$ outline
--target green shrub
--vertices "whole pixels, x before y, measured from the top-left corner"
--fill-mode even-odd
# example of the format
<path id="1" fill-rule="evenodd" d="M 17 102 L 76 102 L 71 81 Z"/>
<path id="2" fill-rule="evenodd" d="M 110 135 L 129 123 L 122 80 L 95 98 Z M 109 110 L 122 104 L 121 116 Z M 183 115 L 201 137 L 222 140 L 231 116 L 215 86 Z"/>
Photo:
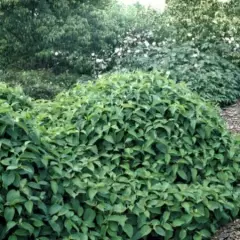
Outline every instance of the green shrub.
<path id="1" fill-rule="evenodd" d="M 212 106 L 202 101 L 182 84 L 176 84 L 163 78 L 157 73 L 137 73 L 105 77 L 95 83 L 77 85 L 73 90 L 60 94 L 54 102 L 37 103 L 25 116 L 34 116 L 37 128 L 41 135 L 41 142 L 36 145 L 28 138 L 22 143 L 7 146 L 3 145 L 7 156 L 1 157 L 1 168 L 0 193 L 2 197 L 0 203 L 2 239 L 31 239 L 60 239 L 120 240 L 127 239 L 136 240 L 148 236 L 162 236 L 166 239 L 209 239 L 212 233 L 221 225 L 229 221 L 238 214 L 240 193 L 238 185 L 239 179 L 239 160 L 234 141 L 226 130 L 222 120 Z M 9 134 L 4 133 L 0 137 L 9 139 Z M 26 149 L 24 153 L 18 153 L 15 149 Z M 17 135 L 21 140 L 25 135 L 21 133 Z"/>
<path id="2" fill-rule="evenodd" d="M 4 82 L 11 86 L 21 86 L 25 94 L 33 98 L 38 99 L 52 99 L 56 95 L 62 91 L 67 89 L 79 80 L 80 77 L 76 75 L 70 74 L 65 73 L 65 74 L 56 75 L 49 71 L 36 71 L 32 70 L 28 71 L 23 71 L 9 70 L 2 73 L 0 77 L 0 81 Z"/>
<path id="3" fill-rule="evenodd" d="M 177 46 L 176 44 L 164 42 L 157 46 L 153 46 L 148 42 L 149 46 L 142 42 L 140 42 L 137 46 L 128 48 L 125 49 L 125 53 L 117 60 L 115 69 L 119 71 L 132 71 L 138 69 L 144 70 L 146 71 L 150 69 L 156 69 L 165 73 L 172 79 L 178 82 L 183 81 L 187 82 L 190 88 L 204 98 L 224 105 L 232 103 L 240 97 L 240 69 L 227 60 L 215 54 L 202 52 L 197 48 L 192 46 L 190 42 Z"/>
<path id="4" fill-rule="evenodd" d="M 14 111 L 22 110 L 28 108 L 29 108 L 32 106 L 30 98 L 25 95 L 24 94 L 21 88 L 12 88 L 6 85 L 7 84 L 0 83 L 0 100 L 1 104 L 4 103 L 8 103 Z"/>

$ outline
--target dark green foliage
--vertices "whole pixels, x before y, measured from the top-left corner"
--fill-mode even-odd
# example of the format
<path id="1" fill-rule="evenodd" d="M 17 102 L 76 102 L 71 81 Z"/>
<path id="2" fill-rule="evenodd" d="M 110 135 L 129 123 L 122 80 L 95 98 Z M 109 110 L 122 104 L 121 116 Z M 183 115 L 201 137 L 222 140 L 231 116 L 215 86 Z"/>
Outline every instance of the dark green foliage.
<path id="1" fill-rule="evenodd" d="M 182 84 L 176 84 L 163 78 L 159 73 L 137 73 L 106 77 L 94 83 L 77 85 L 73 90 L 61 94 L 52 102 L 34 103 L 34 109 L 22 113 L 23 121 L 19 120 L 19 116 L 9 121 L 2 121 L 1 143 L 0 214 L 1 239 L 36 239 L 43 240 L 47 239 L 132 240 L 137 240 L 149 235 L 177 239 L 209 239 L 215 229 L 238 215 L 240 193 L 238 185 L 239 179 L 239 159 L 235 145 L 218 114 L 211 105 L 202 101 Z M 35 123 L 29 123 L 29 118 L 35 119 Z"/>
<path id="2" fill-rule="evenodd" d="M 147 48 L 143 41 L 136 46 L 126 48 L 122 57 L 116 61 L 116 69 L 120 71 L 128 70 L 132 71 L 138 69 L 147 71 L 152 69 L 156 69 L 165 73 L 172 79 L 178 82 L 183 81 L 187 82 L 190 88 L 204 98 L 214 102 L 220 103 L 222 105 L 229 104 L 237 100 L 240 96 L 240 69 L 227 60 L 215 54 L 208 52 L 204 53 L 197 48 L 191 46 L 191 42 L 188 42 L 179 46 L 172 43 L 162 43 L 157 46 L 153 46 L 149 42 Z"/>
<path id="3" fill-rule="evenodd" d="M 39 71 L 23 71 L 9 70 L 2 73 L 0 77 L 0 81 L 4 82 L 12 86 L 18 86 L 18 85 L 22 87 L 25 94 L 33 98 L 38 99 L 51 99 L 60 92 L 67 89 L 78 81 L 84 81 L 84 77 L 79 77 L 81 76 L 70 74 L 62 74 L 56 75 L 50 72 L 45 70 Z"/>
<path id="4" fill-rule="evenodd" d="M 134 19 L 135 13 L 131 16 L 126 10 L 119 11 L 120 6 L 116 5 L 114 1 L 70 1 L 66 0 L 54 1 L 41 0 L 41 1 L 30 0 L 28 1 L 17 1 L 14 3 L 10 1 L 0 4 L 0 53 L 1 59 L 0 64 L 5 68 L 18 68 L 27 70 L 32 69 L 50 69 L 56 73 L 62 73 L 66 71 L 83 74 L 92 74 L 91 52 L 111 51 L 124 33 L 131 27 L 137 25 Z"/>

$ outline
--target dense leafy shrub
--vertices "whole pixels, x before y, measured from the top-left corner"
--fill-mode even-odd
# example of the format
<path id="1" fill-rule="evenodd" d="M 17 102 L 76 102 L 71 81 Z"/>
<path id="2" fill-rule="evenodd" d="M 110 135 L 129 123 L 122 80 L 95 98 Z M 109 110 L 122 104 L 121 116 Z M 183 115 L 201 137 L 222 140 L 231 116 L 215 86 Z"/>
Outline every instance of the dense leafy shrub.
<path id="1" fill-rule="evenodd" d="M 31 115 L 35 117 L 41 137 L 38 144 L 17 128 L 14 137 L 6 131 L 1 134 L 2 139 L 17 139 L 20 143 L 12 140 L 8 145 L 2 143 L 1 172 L 2 176 L 0 186 L 1 195 L 0 208 L 2 239 L 31 239 L 64 239 L 119 240 L 128 239 L 135 240 L 151 235 L 171 239 L 208 239 L 218 226 L 227 222 L 239 213 L 239 161 L 235 145 L 218 114 L 208 103 L 202 101 L 182 84 L 176 84 L 163 78 L 157 73 L 146 74 L 136 73 L 137 74 L 115 75 L 104 78 L 94 83 L 77 85 L 72 91 L 60 94 L 54 102 L 39 103 L 24 115 L 26 119 Z"/>
<path id="2" fill-rule="evenodd" d="M 43 162 L 48 159 L 43 148 L 41 146 L 39 135 L 30 121 L 17 114 L 6 101 L 0 101 L 0 107 L 1 111 L 0 116 L 0 130 L 1 142 L 0 146 L 1 150 L 0 159 L 0 171 L 1 175 L 0 182 L 0 239 L 30 239 L 30 235 L 32 235 L 33 231 L 38 232 L 38 228 L 43 224 L 40 222 L 48 216 L 41 213 L 41 201 L 45 196 L 45 194 L 51 194 L 47 189 L 48 182 L 45 181 L 47 171 Z M 6 90 L 1 86 L 1 92 Z M 14 90 L 11 95 L 17 92 Z"/>
<path id="3" fill-rule="evenodd" d="M 148 71 L 152 69 L 156 69 L 165 73 L 172 79 L 178 82 L 183 81 L 187 82 L 190 88 L 206 99 L 222 104 L 222 105 L 231 103 L 237 100 L 240 96 L 240 69 L 227 60 L 214 53 L 206 52 L 201 51 L 190 42 L 186 42 L 185 44 L 176 44 L 173 39 L 172 41 L 155 43 L 151 37 L 139 38 L 136 36 L 131 36 L 125 44 L 119 48 L 120 54 L 114 57 L 114 69 L 120 71 L 133 71 L 137 69 Z"/>
<path id="4" fill-rule="evenodd" d="M 32 107 L 32 105 L 31 101 L 23 92 L 21 88 L 12 88 L 8 86 L 5 84 L 1 83 L 0 86 L 0 98 L 1 104 L 6 103 L 15 111 L 19 111 L 24 109 Z"/>

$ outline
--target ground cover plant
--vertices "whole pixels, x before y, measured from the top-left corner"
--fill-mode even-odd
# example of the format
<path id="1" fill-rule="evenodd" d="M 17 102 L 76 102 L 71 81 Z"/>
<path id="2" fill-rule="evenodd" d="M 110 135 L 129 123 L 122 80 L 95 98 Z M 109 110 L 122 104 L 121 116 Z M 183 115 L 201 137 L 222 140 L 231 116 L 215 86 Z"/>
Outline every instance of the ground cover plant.
<path id="1" fill-rule="evenodd" d="M 0 215 L 1 239 L 84 239 L 99 240 L 105 239 L 132 240 L 143 239 L 148 236 L 157 236 L 164 239 L 208 239 L 218 227 L 236 217 L 239 211 L 239 155 L 235 144 L 218 113 L 209 103 L 203 101 L 183 84 L 177 84 L 166 79 L 156 72 L 147 74 L 140 72 L 132 74 L 117 74 L 103 78 L 95 83 L 80 84 L 71 90 L 61 94 L 53 101 L 43 101 L 33 102 L 34 107 L 21 112 L 15 112 L 6 101 L 1 102 L 1 120 Z"/>

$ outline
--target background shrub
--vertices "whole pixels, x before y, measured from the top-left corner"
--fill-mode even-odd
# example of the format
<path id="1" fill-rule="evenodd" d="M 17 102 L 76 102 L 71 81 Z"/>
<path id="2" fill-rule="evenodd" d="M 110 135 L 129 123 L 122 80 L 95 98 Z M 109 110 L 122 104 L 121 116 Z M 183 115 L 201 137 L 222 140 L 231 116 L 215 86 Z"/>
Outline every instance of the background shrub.
<path id="1" fill-rule="evenodd" d="M 0 208 L 2 239 L 26 239 L 32 237 L 36 239 L 89 239 L 93 240 L 112 239 L 127 239 L 136 240 L 150 235 L 171 239 L 208 239 L 216 228 L 237 216 L 239 209 L 239 166 L 238 153 L 234 143 L 217 112 L 207 103 L 202 101 L 182 84 L 177 84 L 164 78 L 158 73 L 135 73 L 137 74 L 113 75 L 102 79 L 94 83 L 80 84 L 70 91 L 61 94 L 52 102 L 36 102 L 33 109 L 21 114 L 24 125 L 18 124 L 20 120 L 12 119 L 16 128 L 15 135 L 11 135 L 12 125 L 1 133 L 2 141 L 9 138 L 10 142 L 2 144 L 0 191 L 1 195 Z M 28 127 L 21 128 L 28 123 L 28 119 L 35 119 L 35 123 L 27 124 L 40 137 L 30 138 Z"/>
<path id="2" fill-rule="evenodd" d="M 240 69 L 232 63 L 216 54 L 208 52 L 203 52 L 197 48 L 190 42 L 178 45 L 174 41 L 168 42 L 162 42 L 157 44 L 150 38 L 137 39 L 139 40 L 134 46 L 131 42 L 123 47 L 121 57 L 116 57 L 115 65 L 115 69 L 119 71 L 128 71 L 141 70 L 148 71 L 154 69 L 156 69 L 166 74 L 172 79 L 178 82 L 180 81 L 184 81 L 188 84 L 190 88 L 204 98 L 222 105 L 229 104 L 237 100 L 240 96 Z"/>
<path id="3" fill-rule="evenodd" d="M 85 81 L 84 76 L 75 75 L 73 74 L 69 74 L 65 73 L 57 75 L 53 74 L 51 71 L 43 70 L 39 70 L 37 71 L 33 70 L 29 71 L 25 71 L 7 70 L 8 71 L 3 71 L 0 77 L 0 81 L 1 81 L 11 86 L 21 86 L 25 94 L 33 98 L 38 99 L 51 99 L 60 92 L 69 88 L 75 83 L 79 81 Z"/>

